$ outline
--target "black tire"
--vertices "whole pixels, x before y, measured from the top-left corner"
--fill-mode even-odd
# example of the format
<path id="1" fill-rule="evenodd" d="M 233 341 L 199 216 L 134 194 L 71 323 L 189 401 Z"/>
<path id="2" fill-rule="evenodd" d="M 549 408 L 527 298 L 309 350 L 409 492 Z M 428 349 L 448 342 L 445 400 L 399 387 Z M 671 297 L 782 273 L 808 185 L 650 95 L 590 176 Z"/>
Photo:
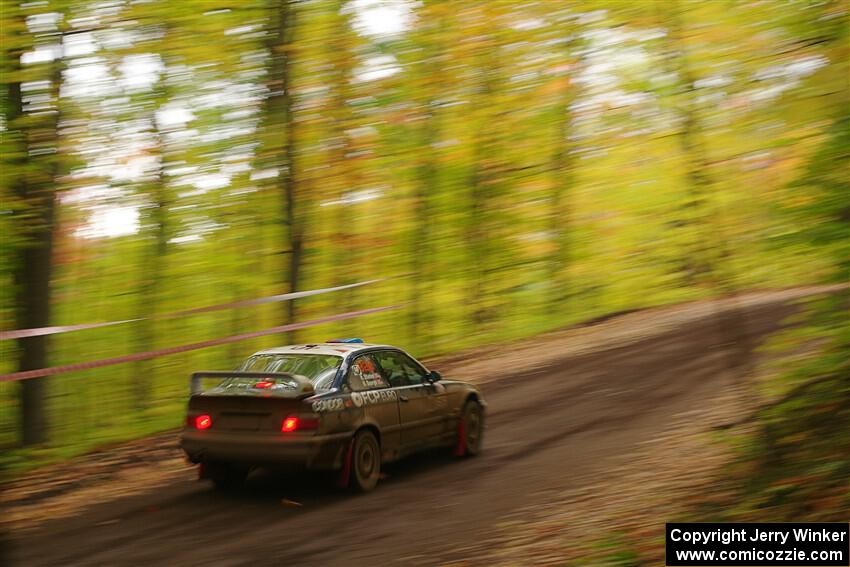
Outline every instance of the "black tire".
<path id="1" fill-rule="evenodd" d="M 459 434 L 462 430 L 464 436 L 463 443 L 463 452 L 462 456 L 467 457 L 477 456 L 481 452 L 483 433 L 484 419 L 483 408 L 480 403 L 474 400 L 470 400 L 464 406 L 461 416 L 463 428 L 459 428 Z"/>
<path id="2" fill-rule="evenodd" d="M 351 472 L 351 489 L 360 492 L 368 492 L 375 488 L 380 476 L 381 464 L 381 452 L 379 443 L 374 433 L 368 430 L 362 430 L 355 436 L 352 453 Z"/>
<path id="3" fill-rule="evenodd" d="M 204 462 L 204 476 L 213 482 L 214 487 L 219 491 L 228 492 L 236 490 L 243 486 L 248 474 L 248 469 L 243 467 L 238 467 L 229 463 L 211 462 Z"/>

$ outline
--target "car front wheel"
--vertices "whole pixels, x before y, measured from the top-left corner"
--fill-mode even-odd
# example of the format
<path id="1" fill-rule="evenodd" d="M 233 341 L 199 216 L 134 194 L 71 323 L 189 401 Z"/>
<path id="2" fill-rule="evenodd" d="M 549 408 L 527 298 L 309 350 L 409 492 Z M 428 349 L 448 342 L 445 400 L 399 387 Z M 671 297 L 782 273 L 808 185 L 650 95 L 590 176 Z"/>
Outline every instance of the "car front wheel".
<path id="1" fill-rule="evenodd" d="M 459 456 L 475 456 L 481 451 L 483 431 L 483 409 L 480 403 L 474 400 L 470 400 L 464 406 L 458 426 L 458 436 L 457 445 L 455 449 L 455 454 Z"/>

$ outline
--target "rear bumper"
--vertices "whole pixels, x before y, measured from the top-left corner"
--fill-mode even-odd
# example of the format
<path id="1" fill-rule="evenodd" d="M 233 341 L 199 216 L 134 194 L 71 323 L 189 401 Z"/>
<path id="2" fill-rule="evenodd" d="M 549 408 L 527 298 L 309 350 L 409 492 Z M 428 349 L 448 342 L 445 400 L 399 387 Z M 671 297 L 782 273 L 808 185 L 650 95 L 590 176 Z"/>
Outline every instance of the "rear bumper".
<path id="1" fill-rule="evenodd" d="M 255 465 L 282 465 L 315 469 L 336 469 L 342 466 L 343 454 L 352 433 L 341 433 L 325 435 L 312 435 L 262 434 L 252 435 L 238 432 L 200 431 L 187 429 L 181 434 L 180 445 L 190 461 L 194 463 L 209 461 L 234 462 Z"/>

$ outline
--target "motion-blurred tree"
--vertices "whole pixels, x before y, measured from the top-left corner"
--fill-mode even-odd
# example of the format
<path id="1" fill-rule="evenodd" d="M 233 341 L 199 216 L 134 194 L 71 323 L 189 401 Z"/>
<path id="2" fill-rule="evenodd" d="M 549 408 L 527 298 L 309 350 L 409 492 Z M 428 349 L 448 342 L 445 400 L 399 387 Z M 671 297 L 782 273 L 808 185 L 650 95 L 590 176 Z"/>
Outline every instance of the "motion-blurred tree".
<path id="1" fill-rule="evenodd" d="M 582 70 L 579 29 L 575 22 L 576 14 L 571 11 L 553 14 L 554 40 L 560 48 L 563 63 L 557 66 L 556 82 L 557 88 L 552 122 L 556 133 L 551 156 L 551 183 L 549 236 L 554 243 L 548 261 L 548 275 L 550 290 L 546 308 L 558 310 L 567 308 L 572 287 L 568 274 L 572 260 L 571 241 L 571 227 L 572 209 L 570 205 L 571 193 L 576 183 L 576 133 L 574 129 L 575 118 L 573 107 L 578 98 L 579 92 L 578 78 Z"/>
<path id="2" fill-rule="evenodd" d="M 303 261 L 305 230 L 305 218 L 300 209 L 298 185 L 296 124 L 294 79 L 293 74 L 296 34 L 297 3 L 292 0 L 269 0 L 268 8 L 267 53 L 266 98 L 262 116 L 263 142 L 261 164 L 275 170 L 274 187 L 279 193 L 280 223 L 283 227 L 284 241 L 281 256 L 283 260 L 279 279 L 286 287 L 288 292 L 296 292 L 299 288 Z M 283 322 L 288 323 L 295 322 L 297 316 L 296 301 L 287 301 L 283 307 Z M 296 332 L 290 331 L 288 339 L 294 343 Z"/>
<path id="3" fill-rule="evenodd" d="M 2 17 L 4 38 L 5 130 L 3 134 L 4 187 L 11 187 L 14 210 L 14 230 L 19 240 L 15 249 L 16 255 L 12 268 L 15 291 L 15 321 L 18 328 L 36 328 L 51 324 L 51 284 L 57 196 L 56 182 L 61 170 L 61 154 L 59 136 L 60 110 L 58 102 L 62 71 L 62 31 L 64 14 L 59 6 L 51 6 L 54 12 L 37 5 L 29 8 L 15 5 L 4 6 Z M 21 382 L 21 440 L 26 445 L 42 443 L 47 437 L 46 377 Z M 18 369 L 22 371 L 48 367 L 49 343 L 47 335 L 19 339 Z"/>

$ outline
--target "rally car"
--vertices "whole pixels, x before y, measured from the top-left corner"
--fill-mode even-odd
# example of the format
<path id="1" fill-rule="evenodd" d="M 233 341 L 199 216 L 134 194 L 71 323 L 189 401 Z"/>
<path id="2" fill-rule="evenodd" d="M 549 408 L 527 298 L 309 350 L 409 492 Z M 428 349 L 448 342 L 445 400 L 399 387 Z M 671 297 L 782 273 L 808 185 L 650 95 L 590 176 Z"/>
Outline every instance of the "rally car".
<path id="1" fill-rule="evenodd" d="M 470 383 L 443 379 L 399 348 L 364 343 L 359 339 L 338 339 L 324 343 L 293 345 L 256 352 L 232 372 L 198 372 L 192 375 L 192 395 L 188 404 L 187 420 L 181 436 L 181 445 L 189 460 L 200 465 L 200 477 L 210 479 L 219 489 L 241 485 L 251 468 L 259 466 L 295 467 L 337 471 L 337 480 L 341 485 L 364 492 L 376 487 L 382 464 L 421 450 L 442 446 L 451 448 L 457 456 L 475 456 L 481 449 L 485 404 L 479 388 Z M 218 383 L 210 389 L 202 388 L 205 379 L 215 379 Z"/>

